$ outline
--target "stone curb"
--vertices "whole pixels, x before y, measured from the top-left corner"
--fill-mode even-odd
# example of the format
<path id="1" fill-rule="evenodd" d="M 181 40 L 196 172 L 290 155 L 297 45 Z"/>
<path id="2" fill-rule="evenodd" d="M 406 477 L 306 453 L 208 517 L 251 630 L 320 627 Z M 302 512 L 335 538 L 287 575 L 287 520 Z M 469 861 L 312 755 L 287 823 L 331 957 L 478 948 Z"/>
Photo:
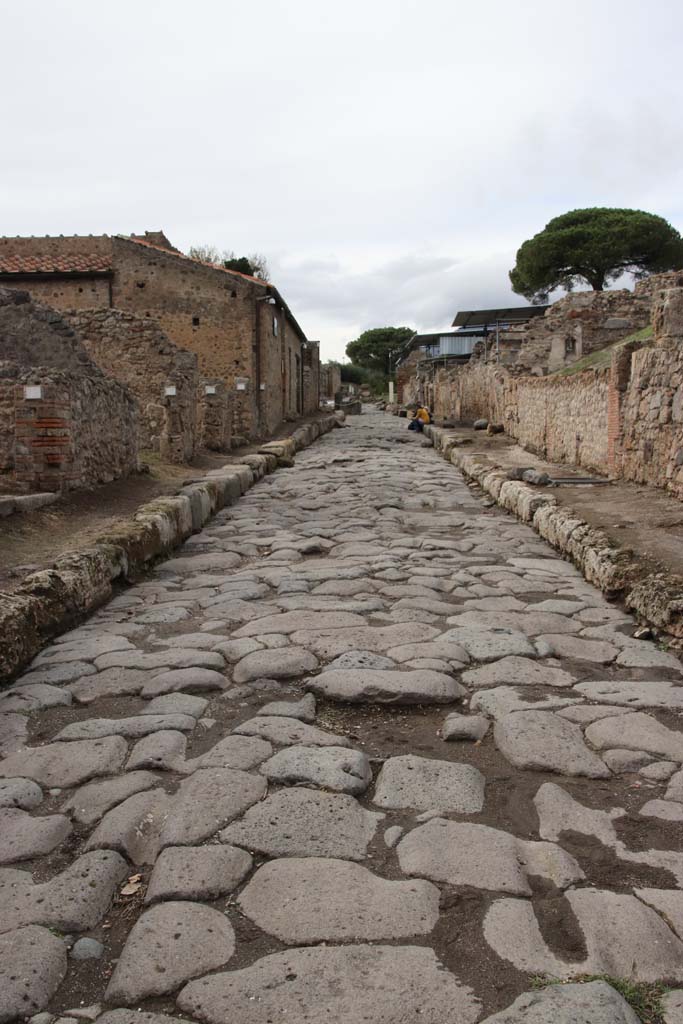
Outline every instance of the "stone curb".
<path id="1" fill-rule="evenodd" d="M 432 441 L 435 450 L 459 469 L 468 478 L 474 480 L 502 507 L 533 527 L 542 538 L 578 567 L 586 579 L 610 597 L 619 599 L 643 621 L 677 638 L 683 638 L 683 577 L 670 573 L 652 573 L 633 551 L 614 544 L 602 530 L 593 527 L 568 508 L 560 505 L 555 497 L 521 482 L 509 480 L 506 471 L 486 455 L 469 453 L 459 446 L 459 438 L 444 428 L 428 425 L 423 431 Z"/>
<path id="2" fill-rule="evenodd" d="M 113 581 L 126 582 L 139 575 L 154 562 L 165 558 L 194 532 L 198 532 L 220 509 L 233 504 L 261 477 L 282 465 L 291 465 L 295 452 L 306 447 L 339 424 L 341 417 L 337 414 L 323 417 L 298 427 L 289 438 L 265 443 L 256 454 L 243 456 L 240 460 L 208 473 L 202 479 L 182 488 L 177 495 L 159 497 L 139 507 L 131 519 L 104 533 L 87 549 L 61 556 L 51 568 L 32 573 L 13 593 L 0 593 L 0 683 L 9 681 L 28 664 L 49 639 L 71 628 L 112 596 Z"/>
<path id="3" fill-rule="evenodd" d="M 55 503 L 59 497 L 59 493 L 49 492 L 24 495 L 10 495 L 4 496 L 0 495 L 0 518 L 4 518 L 14 514 L 30 512 L 47 505 Z"/>

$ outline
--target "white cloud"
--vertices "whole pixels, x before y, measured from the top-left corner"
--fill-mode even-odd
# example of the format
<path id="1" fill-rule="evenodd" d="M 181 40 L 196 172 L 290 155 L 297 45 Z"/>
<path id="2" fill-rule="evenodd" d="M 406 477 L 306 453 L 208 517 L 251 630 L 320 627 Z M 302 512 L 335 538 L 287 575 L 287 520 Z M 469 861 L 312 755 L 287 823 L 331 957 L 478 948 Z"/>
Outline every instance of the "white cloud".
<path id="1" fill-rule="evenodd" d="M 196 0 L 190 9 L 182 0 L 121 0 L 107 7 L 80 0 L 26 0 L 3 8 L 3 78 L 5 82 L 0 184 L 1 230 L 7 234 L 130 232 L 162 227 L 181 249 L 200 242 L 268 255 L 280 288 L 310 336 L 321 338 L 324 353 L 336 354 L 365 327 L 388 323 L 439 329 L 449 324 L 456 309 L 513 301 L 506 278 L 518 245 L 558 214 L 577 206 L 620 205 L 651 209 L 683 228 L 681 193 L 683 77 L 679 54 L 683 9 L 675 0 L 577 0 L 568 8 L 549 8 L 545 0 L 527 0 L 521 7 L 502 0 L 483 0 L 475 5 L 449 0 L 348 0 L 342 5 L 321 5 L 318 0 L 262 0 L 257 6 L 226 0 Z"/>

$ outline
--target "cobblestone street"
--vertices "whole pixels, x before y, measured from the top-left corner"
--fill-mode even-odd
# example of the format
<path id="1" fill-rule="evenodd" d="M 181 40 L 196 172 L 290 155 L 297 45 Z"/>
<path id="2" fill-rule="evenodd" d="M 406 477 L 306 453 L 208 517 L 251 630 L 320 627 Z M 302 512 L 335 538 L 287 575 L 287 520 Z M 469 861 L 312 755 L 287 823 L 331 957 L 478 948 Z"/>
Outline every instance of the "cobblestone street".
<path id="1" fill-rule="evenodd" d="M 605 982 L 533 988 L 533 978 L 597 975 L 683 985 L 683 666 L 674 654 L 634 637 L 637 625 L 525 526 L 498 508 L 395 417 L 367 411 L 297 455 L 295 465 L 265 477 L 139 584 L 128 588 L 77 629 L 48 646 L 0 700 L 0 1023 L 29 1018 L 35 1023 L 168 1024 L 170 1017 L 211 1024 L 513 1024 L 522 1023 L 638 1024 L 631 1008 Z"/>

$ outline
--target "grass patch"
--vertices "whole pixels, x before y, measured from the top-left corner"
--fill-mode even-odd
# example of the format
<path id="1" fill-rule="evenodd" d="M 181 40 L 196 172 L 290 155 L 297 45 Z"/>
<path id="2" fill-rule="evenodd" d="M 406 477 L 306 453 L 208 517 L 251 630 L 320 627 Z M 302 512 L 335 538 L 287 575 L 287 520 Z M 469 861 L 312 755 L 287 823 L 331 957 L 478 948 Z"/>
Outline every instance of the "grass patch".
<path id="1" fill-rule="evenodd" d="M 597 369 L 609 365 L 614 352 L 629 343 L 636 341 L 645 341 L 651 338 L 653 333 L 652 326 L 648 326 L 616 342 L 609 346 L 586 356 L 574 363 L 555 372 L 552 376 L 570 376 L 591 369 Z"/>
<path id="2" fill-rule="evenodd" d="M 586 983 L 594 981 L 604 981 L 621 994 L 624 999 L 631 1007 L 642 1024 L 666 1024 L 662 1003 L 662 999 L 668 989 L 662 982 L 646 983 L 612 977 L 608 975 L 579 975 L 566 981 L 544 976 L 534 976 L 531 985 L 532 989 L 541 989 L 550 985 L 557 985 L 571 983 Z"/>

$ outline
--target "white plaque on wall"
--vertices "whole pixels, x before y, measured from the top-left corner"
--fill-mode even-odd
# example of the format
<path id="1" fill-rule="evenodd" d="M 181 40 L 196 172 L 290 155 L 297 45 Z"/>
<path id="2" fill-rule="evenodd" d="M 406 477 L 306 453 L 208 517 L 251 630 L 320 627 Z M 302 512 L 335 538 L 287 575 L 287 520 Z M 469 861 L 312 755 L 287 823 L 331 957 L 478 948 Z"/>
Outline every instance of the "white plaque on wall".
<path id="1" fill-rule="evenodd" d="M 42 386 L 38 385 L 28 385 L 24 387 L 24 398 L 28 400 L 36 400 L 42 398 Z"/>
<path id="2" fill-rule="evenodd" d="M 164 392 L 165 396 L 176 396 L 177 393 L 176 386 L 170 385 L 165 387 Z"/>
<path id="3" fill-rule="evenodd" d="M 241 391 L 246 391 L 247 387 L 245 383 L 241 382 L 236 383 L 236 390 Z"/>
<path id="4" fill-rule="evenodd" d="M 266 390 L 266 386 L 265 383 L 261 383 L 260 385 L 260 389 L 261 391 L 265 391 Z"/>
<path id="5" fill-rule="evenodd" d="M 205 388 L 205 394 L 210 395 L 215 395 L 216 393 L 216 386 L 214 385 L 206 385 Z"/>

